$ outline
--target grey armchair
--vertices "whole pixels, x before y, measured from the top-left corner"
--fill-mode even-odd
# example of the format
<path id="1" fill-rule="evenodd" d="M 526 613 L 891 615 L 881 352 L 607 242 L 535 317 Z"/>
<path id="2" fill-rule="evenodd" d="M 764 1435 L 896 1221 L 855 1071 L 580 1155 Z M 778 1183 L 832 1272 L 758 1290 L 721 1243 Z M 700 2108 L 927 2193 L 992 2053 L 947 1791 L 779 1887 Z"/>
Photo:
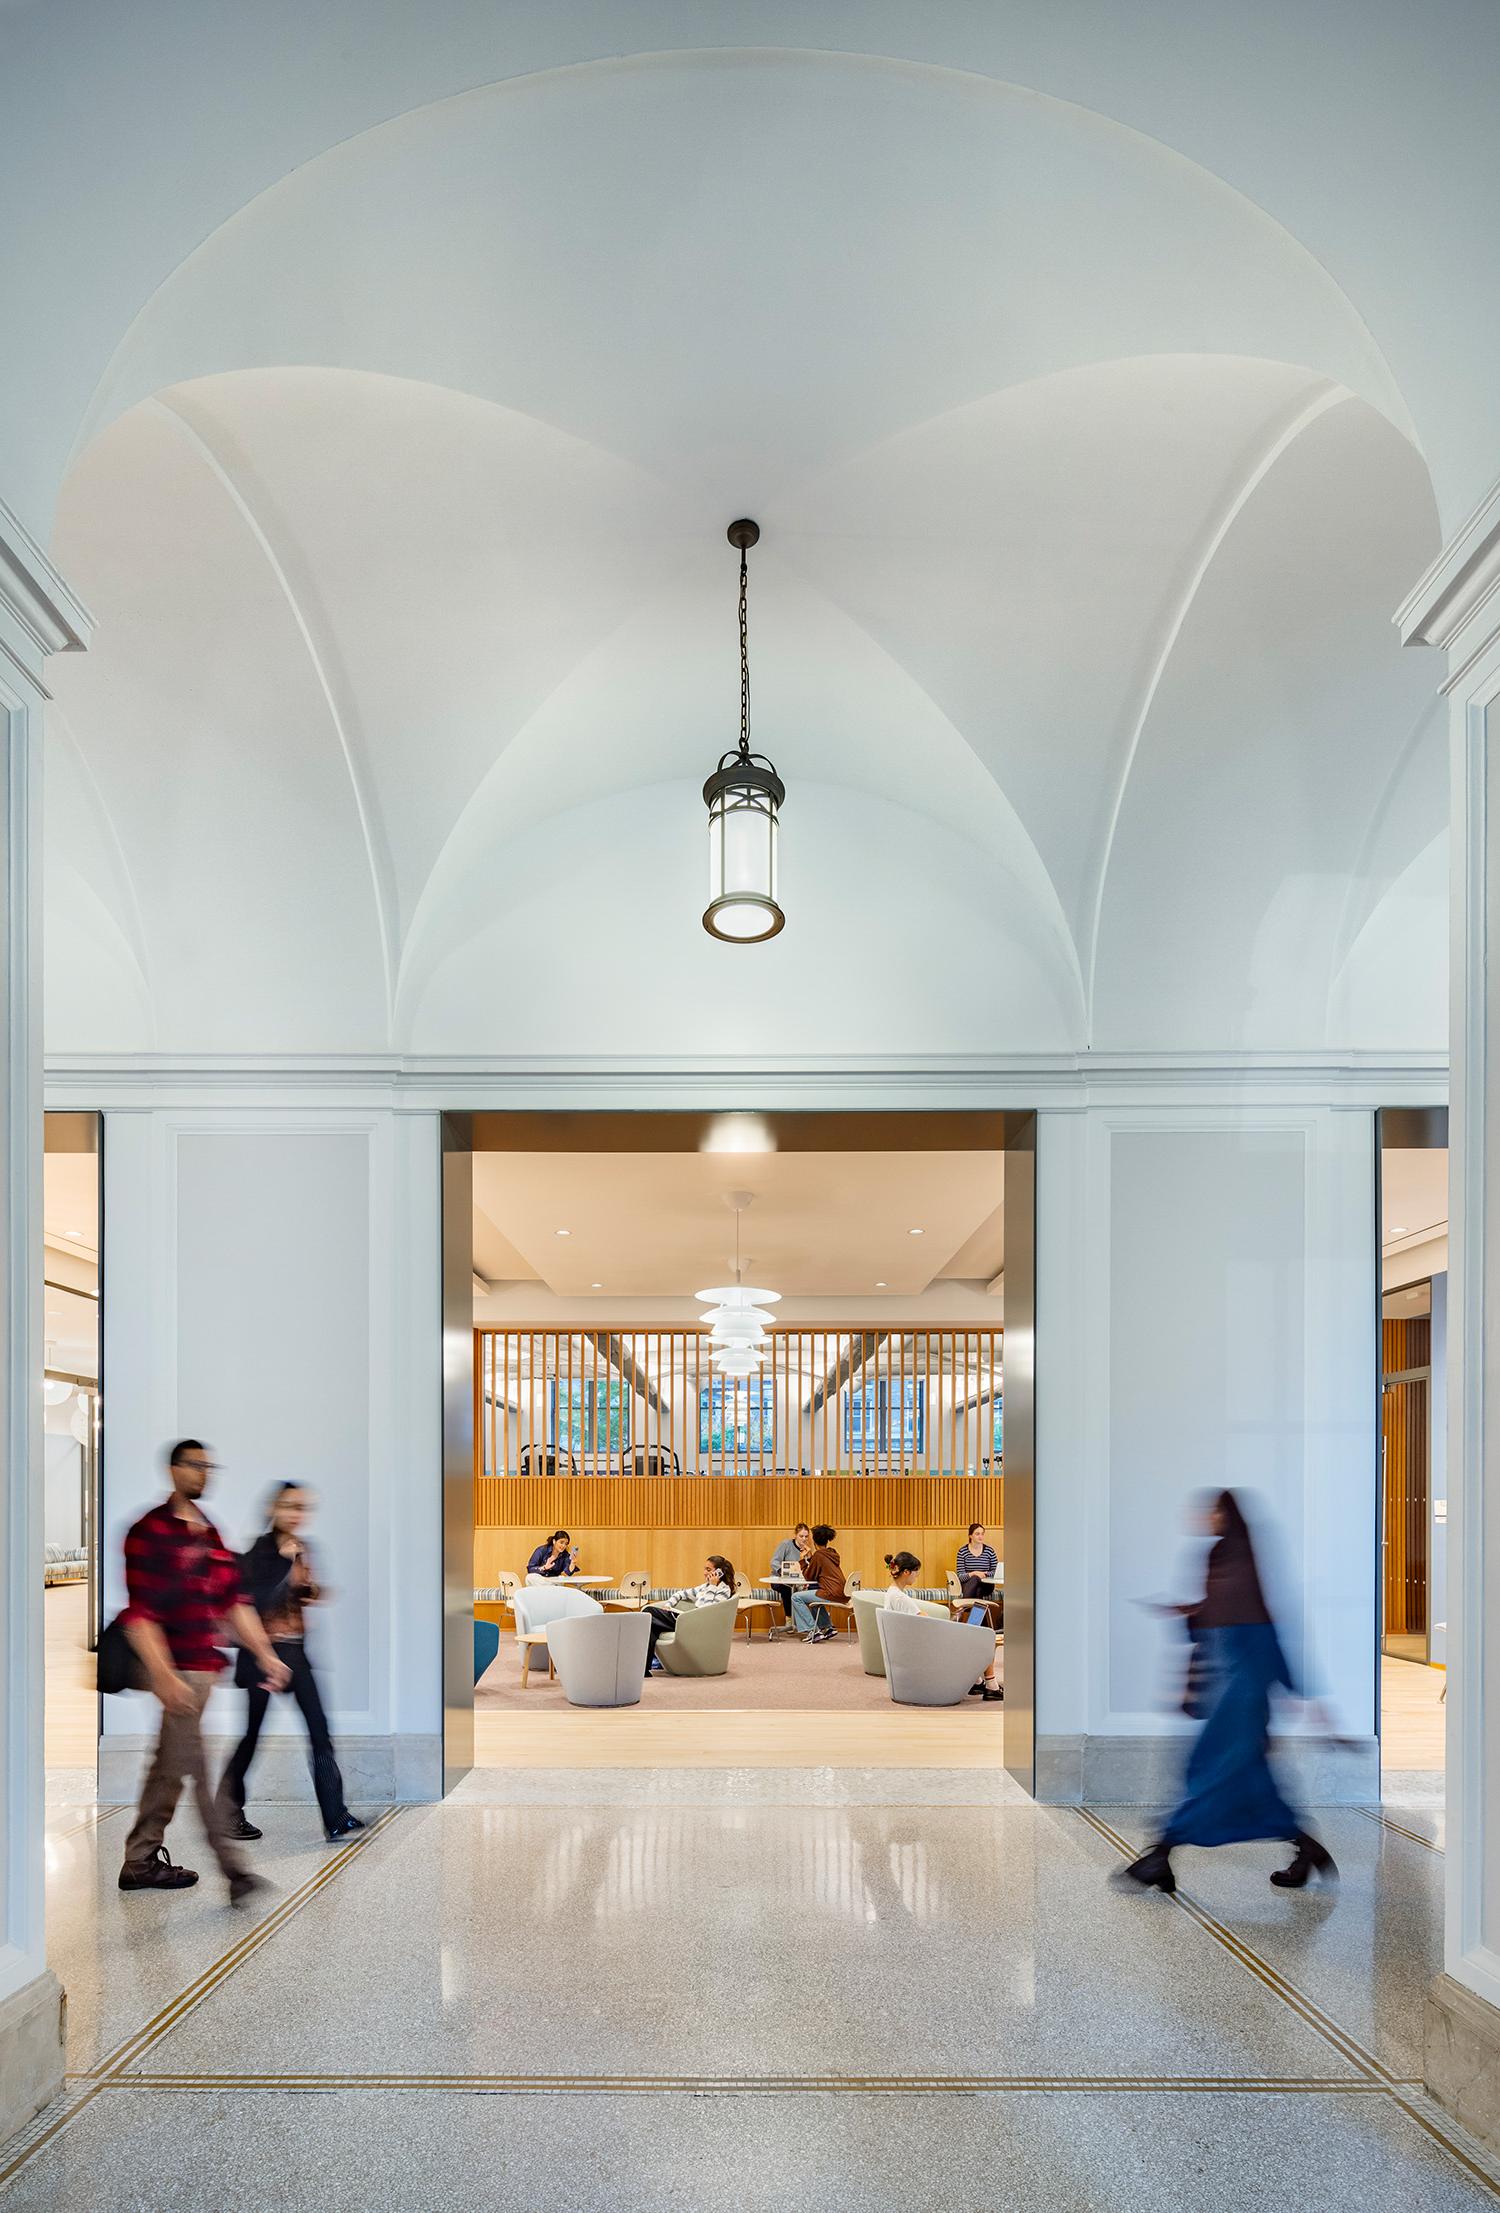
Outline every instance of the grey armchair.
<path id="1" fill-rule="evenodd" d="M 591 1616 L 571 1616 L 547 1624 L 548 1649 L 569 1704 L 584 1707 L 614 1707 L 638 1704 L 641 1699 L 651 1623 L 647 1615 L 640 1612 L 601 1612 Z"/>
<path id="2" fill-rule="evenodd" d="M 933 1706 L 959 1704 L 984 1671 L 995 1651 L 994 1633 L 982 1624 L 954 1623 L 880 1609 L 877 1625 L 893 1702 Z"/>
<path id="3" fill-rule="evenodd" d="M 726 1601 L 688 1607 L 678 1613 L 676 1630 L 659 1638 L 656 1650 L 665 1670 L 673 1675 L 705 1677 L 725 1675 L 728 1669 L 731 1644 L 738 1617 L 737 1604 Z"/>
<path id="4" fill-rule="evenodd" d="M 852 1607 L 864 1674 L 881 1678 L 887 1673 L 878 1630 L 878 1617 L 884 1608 L 885 1591 L 881 1590 L 867 1592 L 861 1589 L 854 1593 Z M 945 1606 L 923 1600 L 918 1602 L 923 1613 L 947 1622 L 951 1619 Z"/>

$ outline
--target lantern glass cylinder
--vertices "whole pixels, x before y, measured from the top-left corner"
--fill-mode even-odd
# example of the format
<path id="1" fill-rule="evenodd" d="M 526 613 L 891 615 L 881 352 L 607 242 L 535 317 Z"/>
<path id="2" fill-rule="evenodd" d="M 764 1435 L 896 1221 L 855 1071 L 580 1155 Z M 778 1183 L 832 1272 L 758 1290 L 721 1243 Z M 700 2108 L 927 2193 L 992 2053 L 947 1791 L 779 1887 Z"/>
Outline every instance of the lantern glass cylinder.
<path id="1" fill-rule="evenodd" d="M 757 761 L 741 759 L 725 765 L 705 785 L 704 794 L 709 810 L 710 875 L 709 902 L 702 921 L 710 934 L 734 942 L 756 942 L 776 935 L 785 924 L 778 900 L 777 849 L 780 805 L 785 793 L 778 777 Z"/>

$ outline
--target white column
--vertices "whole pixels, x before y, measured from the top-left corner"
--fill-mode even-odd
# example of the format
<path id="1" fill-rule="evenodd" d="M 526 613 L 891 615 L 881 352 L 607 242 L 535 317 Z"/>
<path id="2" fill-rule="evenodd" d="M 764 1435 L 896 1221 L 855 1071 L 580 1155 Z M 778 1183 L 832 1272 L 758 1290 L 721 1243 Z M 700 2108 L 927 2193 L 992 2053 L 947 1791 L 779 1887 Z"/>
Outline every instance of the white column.
<path id="1" fill-rule="evenodd" d="M 309 1624 L 351 1803 L 438 1797 L 442 1786 L 441 1622 L 442 1618 L 438 1114 L 296 1103 L 290 1086 L 274 1105 L 106 1109 L 104 1128 L 104 1603 L 107 1614 L 121 1602 L 121 1543 L 126 1527 L 164 1491 L 163 1447 L 178 1434 L 204 1437 L 221 1463 L 206 1506 L 230 1543 L 244 1548 L 259 1530 L 270 1484 L 286 1477 L 309 1483 L 319 1496 L 312 1536 L 334 1598 Z M 99 1772 L 102 1797 L 133 1797 L 156 1711 L 143 1697 L 107 1700 Z M 295 1712 L 276 1707 L 252 1779 L 259 1799 L 309 1796 L 311 1788 Z M 243 1697 L 227 1687 L 215 1693 L 205 1721 L 214 1759 L 227 1755 L 243 1721 Z"/>
<path id="2" fill-rule="evenodd" d="M 42 1062 L 40 1028 L 40 774 L 45 662 L 53 652 L 84 649 L 90 628 L 86 614 L 7 508 L 0 504 L 0 741 L 4 750 L 0 789 L 0 1203 L 3 1267 L 0 1271 L 0 1679 L 4 1685 L 0 1727 L 0 2139 L 25 2122 L 61 2086 L 61 1991 L 45 1964 L 43 1891 L 44 1757 L 43 1737 L 42 1208 Z"/>
<path id="3" fill-rule="evenodd" d="M 1438 558 L 1396 617 L 1405 644 L 1436 647 L 1448 657 L 1444 690 L 1451 701 L 1452 991 L 1448 1317 L 1448 1720 L 1445 1974 L 1434 1984 L 1427 2008 L 1425 2073 L 1431 2092 L 1490 2143 L 1500 2143 L 1500 1167 L 1500 897 L 1500 492 L 1499 486 Z"/>
<path id="4" fill-rule="evenodd" d="M 1157 1802 L 1176 1782 L 1183 1652 L 1143 1602 L 1184 1595 L 1202 1560 L 1185 1536 L 1185 1508 L 1201 1489 L 1228 1486 L 1253 1494 L 1264 1539 L 1263 1566 L 1287 1634 L 1359 1751 L 1330 1754 L 1311 1739 L 1292 1754 L 1304 1803 L 1365 1802 L 1379 1793 L 1374 1717 L 1376 1455 L 1374 1121 L 1371 1107 L 1287 1106 L 1268 1088 L 1267 1104 L 1227 1103 L 1210 1095 L 1038 1117 L 1037 1794 L 1051 1800 Z"/>

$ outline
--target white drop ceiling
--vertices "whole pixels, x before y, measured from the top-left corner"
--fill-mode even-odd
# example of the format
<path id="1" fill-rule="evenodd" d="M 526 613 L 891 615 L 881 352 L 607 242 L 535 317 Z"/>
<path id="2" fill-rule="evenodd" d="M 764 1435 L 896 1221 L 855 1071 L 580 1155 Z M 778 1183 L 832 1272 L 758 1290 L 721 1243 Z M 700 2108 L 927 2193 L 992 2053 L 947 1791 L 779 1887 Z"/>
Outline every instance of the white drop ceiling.
<path id="1" fill-rule="evenodd" d="M 736 1191 L 754 1194 L 742 1220 L 741 1255 L 745 1278 L 793 1297 L 870 1296 L 881 1284 L 893 1296 L 912 1297 L 944 1277 L 990 1282 L 1003 1266 L 1003 1156 L 987 1151 L 745 1154 L 480 1154 L 474 1159 L 475 1267 L 488 1281 L 534 1280 L 563 1296 L 678 1296 L 733 1279 L 735 1221 L 727 1196 Z"/>

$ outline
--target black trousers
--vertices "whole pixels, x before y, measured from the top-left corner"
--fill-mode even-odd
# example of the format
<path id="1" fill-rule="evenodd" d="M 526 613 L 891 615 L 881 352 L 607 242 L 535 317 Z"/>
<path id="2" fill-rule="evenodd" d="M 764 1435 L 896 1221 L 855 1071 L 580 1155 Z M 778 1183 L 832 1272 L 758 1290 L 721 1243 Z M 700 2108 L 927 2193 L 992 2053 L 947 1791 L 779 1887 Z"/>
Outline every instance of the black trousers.
<path id="1" fill-rule="evenodd" d="M 648 1609 L 651 1625 L 649 1632 L 647 1662 L 647 1672 L 655 1655 L 657 1642 L 662 1635 L 674 1633 L 677 1623 L 677 1615 L 672 1609 L 659 1606 L 653 1606 Z"/>
<path id="2" fill-rule="evenodd" d="M 326 1831 L 334 1829 L 348 1814 L 341 1777 L 316 1678 L 300 1639 L 275 1642 L 275 1653 L 291 1671 L 289 1691 L 299 1706 L 307 1732 L 315 1791 Z M 258 1683 L 249 1689 L 245 1734 L 226 1767 L 218 1789 L 221 1802 L 237 1814 L 244 1812 L 246 1780 L 258 1743 L 271 1695 Z"/>

